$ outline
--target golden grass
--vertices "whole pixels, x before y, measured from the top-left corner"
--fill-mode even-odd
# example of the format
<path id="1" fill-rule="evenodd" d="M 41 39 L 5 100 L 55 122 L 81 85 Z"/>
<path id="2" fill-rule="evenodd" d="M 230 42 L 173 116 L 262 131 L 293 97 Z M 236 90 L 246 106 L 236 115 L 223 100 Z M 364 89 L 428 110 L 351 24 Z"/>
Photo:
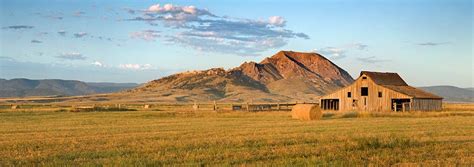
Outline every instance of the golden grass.
<path id="1" fill-rule="evenodd" d="M 213 112 L 133 111 L 127 112 L 86 112 L 82 113 L 60 112 L 0 112 L 0 166 L 17 165 L 21 166 L 42 165 L 50 166 L 75 165 L 120 165 L 124 166 L 169 165 L 204 165 L 208 164 L 221 165 L 261 165 L 265 164 L 284 165 L 324 165 L 339 166 L 366 165 L 373 164 L 386 166 L 387 165 L 470 165 L 474 164 L 474 118 L 471 112 L 401 113 L 378 115 L 346 115 L 337 113 L 330 116 L 326 113 L 323 120 L 309 121 L 292 120 L 290 112 L 262 112 L 258 113 L 238 112 L 219 113 Z"/>
<path id="2" fill-rule="evenodd" d="M 443 103 L 443 107 L 442 105 L 444 111 L 474 111 L 474 104 L 472 103 Z"/>

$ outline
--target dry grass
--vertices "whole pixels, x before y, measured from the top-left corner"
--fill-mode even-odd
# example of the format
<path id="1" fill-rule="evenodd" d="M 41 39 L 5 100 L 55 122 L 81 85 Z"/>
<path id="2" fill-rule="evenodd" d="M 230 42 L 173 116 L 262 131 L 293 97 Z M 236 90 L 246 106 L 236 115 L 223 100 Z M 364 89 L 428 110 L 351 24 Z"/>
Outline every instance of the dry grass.
<path id="1" fill-rule="evenodd" d="M 443 103 L 443 110 L 446 111 L 474 111 L 474 104 L 470 103 Z"/>
<path id="2" fill-rule="evenodd" d="M 362 115 L 352 113 L 338 114 L 325 114 L 324 120 L 306 121 L 292 120 L 290 112 L 263 112 L 259 113 L 233 112 L 226 113 L 204 112 L 138 111 L 129 112 L 86 112 L 82 113 L 60 112 L 0 112 L 0 166 L 21 165 L 36 165 L 59 166 L 67 164 L 84 165 L 136 165 L 140 166 L 151 165 L 203 165 L 207 164 L 236 165 L 242 164 L 307 165 L 329 165 L 344 166 L 357 164 L 402 165 L 410 164 L 439 165 L 474 165 L 474 118 L 471 112 L 410 113 L 378 115 Z"/>

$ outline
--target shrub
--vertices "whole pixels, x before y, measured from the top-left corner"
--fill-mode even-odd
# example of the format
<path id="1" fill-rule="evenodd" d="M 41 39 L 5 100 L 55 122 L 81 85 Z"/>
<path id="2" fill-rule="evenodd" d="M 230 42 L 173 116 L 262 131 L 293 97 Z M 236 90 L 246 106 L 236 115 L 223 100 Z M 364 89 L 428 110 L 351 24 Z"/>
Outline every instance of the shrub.
<path id="1" fill-rule="evenodd" d="M 357 112 L 346 112 L 348 113 L 344 113 L 341 117 L 342 118 L 354 118 L 358 117 L 359 113 Z"/>
<path id="2" fill-rule="evenodd" d="M 55 110 L 55 112 L 68 112 L 70 110 L 64 109 L 57 109 L 59 110 Z"/>
<path id="3" fill-rule="evenodd" d="M 336 115 L 335 113 L 323 113 L 323 118 L 330 118 Z"/>

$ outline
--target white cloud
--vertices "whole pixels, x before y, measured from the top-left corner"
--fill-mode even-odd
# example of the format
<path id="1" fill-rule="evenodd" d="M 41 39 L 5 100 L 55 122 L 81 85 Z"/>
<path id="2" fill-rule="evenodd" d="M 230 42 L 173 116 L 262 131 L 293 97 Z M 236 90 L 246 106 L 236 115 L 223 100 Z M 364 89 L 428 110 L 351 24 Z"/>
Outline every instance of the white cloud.
<path id="1" fill-rule="evenodd" d="M 361 43 L 352 43 L 354 44 L 350 44 L 346 47 L 349 49 L 366 50 L 368 47 L 369 46 Z"/>
<path id="2" fill-rule="evenodd" d="M 76 11 L 76 13 L 75 11 L 73 15 L 76 17 L 80 17 L 84 15 L 86 13 L 82 11 Z"/>
<path id="3" fill-rule="evenodd" d="M 60 20 L 64 19 L 63 14 L 62 12 L 51 12 L 43 13 L 38 12 L 34 13 L 34 14 L 39 16 L 42 17 L 55 20 Z"/>
<path id="4" fill-rule="evenodd" d="M 197 9 L 193 6 L 186 6 L 182 8 L 183 11 L 187 13 L 194 14 L 198 13 L 197 12 Z"/>
<path id="5" fill-rule="evenodd" d="M 160 37 L 160 31 L 150 30 L 146 30 L 142 31 L 134 32 L 130 33 L 130 37 L 136 39 L 142 39 L 146 41 L 155 41 L 156 39 L 156 38 Z"/>
<path id="6" fill-rule="evenodd" d="M 442 45 L 449 44 L 449 42 L 426 42 L 422 43 L 418 43 L 417 45 L 424 46 L 437 46 Z"/>
<path id="7" fill-rule="evenodd" d="M 369 46 L 361 43 L 352 43 L 354 44 L 349 44 L 338 47 L 326 47 L 318 49 L 314 49 L 314 52 L 316 52 L 335 60 L 340 59 L 347 57 L 347 52 L 355 50 L 367 50 L 368 47 Z"/>
<path id="8" fill-rule="evenodd" d="M 31 39 L 31 43 L 42 43 L 42 41 L 33 39 L 32 41 Z"/>
<path id="9" fill-rule="evenodd" d="M 324 47 L 326 48 L 316 49 L 314 51 L 323 55 L 324 56 L 328 56 L 332 59 L 341 59 L 345 57 L 346 57 L 346 50 L 344 48 L 328 47 Z"/>
<path id="10" fill-rule="evenodd" d="M 150 64 L 121 64 L 120 63 L 119 68 L 123 69 L 132 70 L 143 70 L 152 69 L 152 65 Z"/>
<path id="11" fill-rule="evenodd" d="M 150 64 L 146 64 L 142 65 L 142 68 L 145 69 L 151 69 L 152 67 L 152 65 Z"/>
<path id="12" fill-rule="evenodd" d="M 56 56 L 57 58 L 69 60 L 84 60 L 87 58 L 80 53 L 76 52 L 71 52 L 69 53 L 63 53 L 58 56 Z"/>
<path id="13" fill-rule="evenodd" d="M 66 35 L 66 31 L 64 30 L 59 30 L 57 33 L 62 36 L 65 36 Z"/>
<path id="14" fill-rule="evenodd" d="M 24 25 L 13 25 L 9 26 L 3 27 L 3 29 L 13 29 L 17 30 L 22 29 L 30 29 L 34 28 L 34 26 Z"/>
<path id="15" fill-rule="evenodd" d="M 269 23 L 272 25 L 277 26 L 281 26 L 279 27 L 285 26 L 286 22 L 286 21 L 283 17 L 279 16 L 273 16 L 269 18 Z"/>
<path id="16" fill-rule="evenodd" d="M 236 55 L 245 56 L 259 56 L 256 53 L 265 51 L 271 48 L 278 48 L 286 45 L 287 41 L 284 39 L 274 38 L 262 39 L 248 40 L 230 39 L 223 37 L 221 37 L 217 34 L 210 32 L 205 33 L 182 33 L 174 36 L 170 36 L 166 41 L 179 44 L 193 48 L 200 51 L 207 51 L 219 53 L 231 53 Z"/>
<path id="17" fill-rule="evenodd" d="M 88 35 L 88 33 L 84 32 L 78 32 L 80 33 L 76 33 L 72 34 L 75 36 L 73 37 L 80 38 L 81 38 Z"/>
<path id="18" fill-rule="evenodd" d="M 236 18 L 215 15 L 206 9 L 203 9 L 192 6 L 181 6 L 170 4 L 161 5 L 157 4 L 148 7 L 147 9 L 142 11 L 141 16 L 130 19 L 127 21 L 143 21 L 155 26 L 160 24 L 166 28 L 170 28 L 174 29 L 160 34 L 148 32 L 136 32 L 129 35 L 133 38 L 140 38 L 145 40 L 152 41 L 158 38 L 162 38 L 171 44 L 178 44 L 193 48 L 197 50 L 246 56 L 257 56 L 261 53 L 270 49 L 279 48 L 286 45 L 289 39 L 298 38 L 309 39 L 309 36 L 303 33 L 296 33 L 285 28 L 286 24 L 286 20 L 280 16 L 273 16 L 264 21 L 259 20 Z"/>
<path id="19" fill-rule="evenodd" d="M 371 57 L 364 57 L 356 58 L 357 60 L 362 62 L 365 63 L 373 64 L 378 63 L 390 61 L 391 60 L 381 59 L 380 59 L 374 56 L 369 56 Z"/>
<path id="20" fill-rule="evenodd" d="M 162 6 L 160 4 L 157 4 L 150 6 L 147 11 L 147 12 L 152 13 L 171 13 L 175 14 L 182 13 L 193 15 L 202 14 L 211 14 L 205 9 L 197 9 L 196 7 L 192 6 L 179 6 L 171 4 L 166 4 Z"/>
<path id="21" fill-rule="evenodd" d="M 160 4 L 157 4 L 150 6 L 148 9 L 149 12 L 158 12 L 163 9 L 162 8 L 160 5 Z"/>
<path id="22" fill-rule="evenodd" d="M 167 26 L 178 27 L 183 27 L 191 21 L 196 21 L 200 20 L 200 17 L 203 16 L 216 17 L 205 9 L 199 9 L 193 6 L 180 6 L 171 4 L 159 5 L 161 4 L 156 4 L 149 7 L 145 12 L 144 17 L 139 17 L 136 19 L 149 22 L 151 24 L 155 24 L 154 21 L 163 21 Z"/>
<path id="23" fill-rule="evenodd" d="M 95 61 L 91 64 L 98 67 L 104 67 L 104 64 L 103 63 L 98 61 Z"/>

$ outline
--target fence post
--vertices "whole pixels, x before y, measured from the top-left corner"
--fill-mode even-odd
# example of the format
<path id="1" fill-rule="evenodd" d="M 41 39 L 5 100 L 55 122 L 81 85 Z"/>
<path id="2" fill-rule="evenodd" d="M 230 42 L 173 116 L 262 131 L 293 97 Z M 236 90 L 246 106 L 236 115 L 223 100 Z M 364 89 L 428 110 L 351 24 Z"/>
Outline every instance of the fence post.
<path id="1" fill-rule="evenodd" d="M 213 102 L 213 110 L 216 111 L 217 109 L 217 105 L 215 99 Z"/>

